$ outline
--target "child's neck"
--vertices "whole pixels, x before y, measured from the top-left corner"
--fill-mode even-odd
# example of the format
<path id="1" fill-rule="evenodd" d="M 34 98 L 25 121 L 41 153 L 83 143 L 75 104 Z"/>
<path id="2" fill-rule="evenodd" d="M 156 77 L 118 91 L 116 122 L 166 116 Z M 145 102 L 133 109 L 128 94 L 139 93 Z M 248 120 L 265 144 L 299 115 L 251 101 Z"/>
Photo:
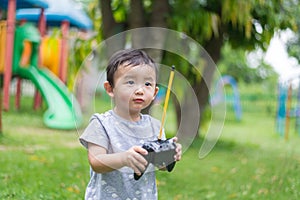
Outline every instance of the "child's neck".
<path id="1" fill-rule="evenodd" d="M 132 121 L 136 122 L 140 120 L 141 118 L 140 112 L 136 112 L 132 113 L 128 112 L 122 112 L 115 107 L 114 109 L 113 109 L 116 114 L 124 119 L 129 120 L 127 121 Z"/>

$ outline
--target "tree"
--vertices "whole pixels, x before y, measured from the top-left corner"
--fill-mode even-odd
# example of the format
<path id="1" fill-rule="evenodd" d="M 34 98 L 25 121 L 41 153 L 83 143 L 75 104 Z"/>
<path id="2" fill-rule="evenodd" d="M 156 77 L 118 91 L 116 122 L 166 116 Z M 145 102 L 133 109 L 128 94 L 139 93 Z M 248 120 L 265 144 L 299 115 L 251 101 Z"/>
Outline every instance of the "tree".
<path id="1" fill-rule="evenodd" d="M 287 42 L 287 50 L 289 55 L 297 59 L 300 64 L 300 29 L 296 29 L 298 30 L 294 32 L 294 36 Z M 300 27 L 300 6 L 295 6 L 291 11 L 294 15 L 296 20 L 297 26 L 298 27 Z"/>
<path id="2" fill-rule="evenodd" d="M 293 27 L 294 29 L 295 21 L 292 15 L 286 11 L 293 5 L 289 4 L 285 1 L 270 0 L 268 1 L 247 1 L 227 0 L 221 1 L 217 0 L 197 1 L 189 0 L 187 1 L 174 1 L 173 10 L 175 17 L 172 18 L 170 27 L 186 33 L 201 43 L 215 62 L 218 63 L 221 57 L 221 49 L 225 42 L 228 42 L 234 48 L 238 48 L 247 50 L 251 50 L 258 48 L 266 49 L 275 31 L 281 29 Z M 208 88 L 210 87 L 209 83 L 205 83 L 202 78 L 201 82 L 195 84 L 199 86 L 199 100 L 201 108 L 205 106 L 208 98 Z M 204 76 L 211 77 L 215 69 L 213 67 L 203 72 Z M 187 15 L 185 13 L 186 9 L 189 11 Z"/>
<path id="3" fill-rule="evenodd" d="M 256 63 L 249 63 L 249 52 L 242 49 L 232 49 L 229 43 L 225 43 L 222 48 L 221 53 L 221 60 L 218 65 L 218 68 L 221 73 L 232 76 L 237 82 L 243 82 L 247 84 L 254 83 L 262 83 L 266 79 L 273 78 L 277 78 L 276 73 L 273 68 L 264 62 L 263 58 L 264 54 L 260 51 L 256 54 L 262 54 L 260 55 L 252 55 L 256 57 Z"/>
<path id="4" fill-rule="evenodd" d="M 137 0 L 126 1 L 110 0 L 98 0 L 102 15 L 102 25 L 101 30 L 104 39 L 123 31 L 133 28 L 148 26 L 152 26 L 165 27 L 186 33 L 189 36 L 193 38 L 202 45 L 216 64 L 221 58 L 221 49 L 225 42 L 230 43 L 233 48 L 240 48 L 250 50 L 257 48 L 266 49 L 275 31 L 288 28 L 296 28 L 295 20 L 289 11 L 290 7 L 293 7 L 295 2 L 292 0 L 283 1 L 279 0 L 252 0 L 248 1 L 230 0 L 181 0 L 177 1 L 157 0 L 147 0 L 143 1 Z M 202 113 L 208 101 L 209 94 L 209 90 L 215 70 L 215 66 L 210 65 L 203 68 L 202 76 L 207 78 L 197 78 L 198 75 L 192 71 L 186 71 L 182 68 L 184 74 L 188 77 L 197 96 L 200 107 Z M 174 55 L 166 53 L 163 58 L 166 62 L 171 59 L 174 61 Z M 134 46 L 141 42 L 136 35 L 133 39 Z M 156 52 L 155 58 L 162 58 L 162 52 Z M 111 44 L 108 46 L 120 45 L 124 45 L 124 41 L 117 44 Z"/>

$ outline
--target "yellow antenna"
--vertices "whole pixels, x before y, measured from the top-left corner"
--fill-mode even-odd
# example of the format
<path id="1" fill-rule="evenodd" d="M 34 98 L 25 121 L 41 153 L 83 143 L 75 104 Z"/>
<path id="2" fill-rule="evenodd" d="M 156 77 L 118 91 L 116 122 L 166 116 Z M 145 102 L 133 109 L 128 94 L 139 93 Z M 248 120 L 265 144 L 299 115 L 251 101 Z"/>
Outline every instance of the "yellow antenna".
<path id="1" fill-rule="evenodd" d="M 170 73 L 170 74 L 168 86 L 166 94 L 164 106 L 163 111 L 162 119 L 161 123 L 160 130 L 158 138 L 158 140 L 161 140 L 162 136 L 162 132 L 165 120 L 167 109 L 169 101 L 171 86 L 172 88 L 172 84 L 174 77 L 174 72 L 175 68 L 173 65 Z"/>

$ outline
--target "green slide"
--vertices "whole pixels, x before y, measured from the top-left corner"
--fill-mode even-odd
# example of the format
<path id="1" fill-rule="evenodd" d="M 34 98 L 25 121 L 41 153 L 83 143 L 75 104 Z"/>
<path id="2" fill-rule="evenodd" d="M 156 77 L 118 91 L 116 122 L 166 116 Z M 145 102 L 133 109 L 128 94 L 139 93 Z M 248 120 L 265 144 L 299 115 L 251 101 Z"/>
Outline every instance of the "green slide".
<path id="1" fill-rule="evenodd" d="M 69 92 L 65 85 L 54 75 L 46 68 L 37 68 L 33 66 L 29 66 L 25 68 L 18 68 L 17 73 L 20 77 L 28 79 L 32 81 L 39 90 L 44 98 L 48 106 L 47 110 L 44 114 L 44 121 L 45 125 L 51 128 L 60 129 L 73 129 L 80 126 L 82 122 L 82 116 L 80 107 L 76 99 L 73 94 Z"/>
<path id="2" fill-rule="evenodd" d="M 13 74 L 32 81 L 39 90 L 44 98 L 48 106 L 47 110 L 44 114 L 44 122 L 47 127 L 58 129 L 72 129 L 76 128 L 80 126 L 82 122 L 82 116 L 80 107 L 76 99 L 68 90 L 61 80 L 54 75 L 48 69 L 44 68 L 38 67 L 38 56 L 39 46 L 41 38 L 38 29 L 34 25 L 29 23 L 24 24 L 16 27 L 15 34 L 14 50 L 13 61 Z M 24 41 L 30 42 L 30 44 L 33 52 L 25 54 L 30 62 L 25 64 L 27 66 L 20 66 L 20 62 L 23 52 L 25 52 Z"/>

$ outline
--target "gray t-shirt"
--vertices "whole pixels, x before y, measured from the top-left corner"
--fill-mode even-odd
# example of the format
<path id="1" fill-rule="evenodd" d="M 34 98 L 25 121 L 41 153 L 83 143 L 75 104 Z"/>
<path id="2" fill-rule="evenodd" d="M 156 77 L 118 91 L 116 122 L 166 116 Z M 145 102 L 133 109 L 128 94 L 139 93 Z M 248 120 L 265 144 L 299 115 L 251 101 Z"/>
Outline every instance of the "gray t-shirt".
<path id="1" fill-rule="evenodd" d="M 144 142 L 156 140 L 159 133 L 160 123 L 161 122 L 148 115 L 141 115 L 141 119 L 139 121 L 135 122 L 128 121 L 118 116 L 114 111 L 110 110 L 103 114 L 94 114 L 91 119 L 89 124 L 79 139 L 83 146 L 87 147 L 88 143 L 93 143 L 107 149 L 107 153 L 114 153 L 126 151 L 132 147 L 137 145 L 141 146 Z M 103 199 L 107 200 L 111 199 L 116 200 L 138 200 L 142 199 L 149 200 L 157 199 L 157 190 L 155 178 L 155 168 L 150 164 L 142 177 L 138 181 L 134 179 L 133 169 L 126 167 L 106 173 L 97 173 L 90 169 L 91 177 L 86 190 L 85 199 L 88 200 L 96 200 Z"/>

